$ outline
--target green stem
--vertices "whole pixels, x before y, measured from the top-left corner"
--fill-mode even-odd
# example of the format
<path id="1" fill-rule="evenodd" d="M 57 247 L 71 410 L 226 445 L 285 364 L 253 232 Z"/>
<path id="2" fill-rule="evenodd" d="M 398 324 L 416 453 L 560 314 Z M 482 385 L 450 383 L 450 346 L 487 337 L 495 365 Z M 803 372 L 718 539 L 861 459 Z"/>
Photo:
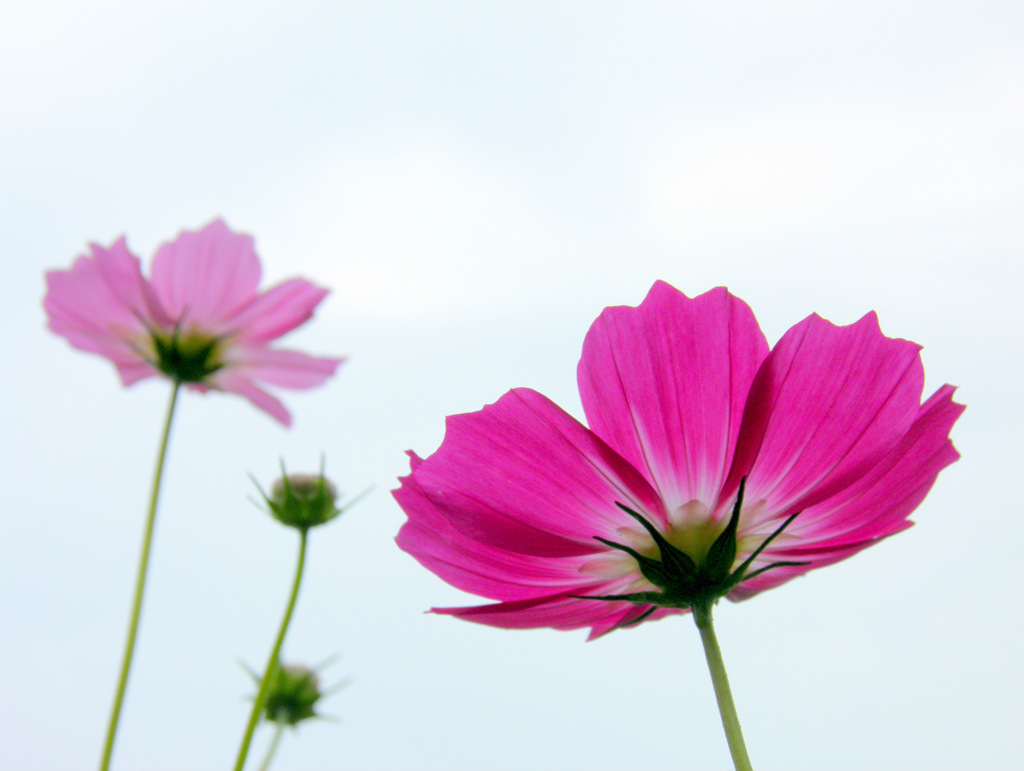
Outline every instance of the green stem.
<path id="1" fill-rule="evenodd" d="M 257 695 L 255 699 L 236 762 L 234 771 L 242 771 L 245 763 L 252 737 L 264 706 L 269 688 L 279 661 L 279 655 L 296 603 L 305 561 L 307 542 L 307 531 L 300 528 L 300 545 L 295 575 L 291 593 L 282 623 L 262 677 Z"/>
<path id="2" fill-rule="evenodd" d="M 711 609 L 709 605 L 704 607 L 693 606 L 693 616 L 700 633 L 725 733 L 736 771 L 753 771 L 746 749 L 721 653 L 713 627 Z"/>
<path id="3" fill-rule="evenodd" d="M 284 727 L 284 723 L 275 723 L 275 732 L 272 740 L 265 755 L 263 762 L 260 766 L 259 771 L 268 771 L 271 762 L 276 752 L 278 745 L 283 734 Z"/>
<path id="4" fill-rule="evenodd" d="M 120 674 L 110 718 L 100 766 L 100 771 L 107 771 L 110 766 L 116 734 L 126 690 L 140 619 L 156 515 L 157 505 L 174 411 L 181 383 L 176 380 L 173 385 L 170 401 L 159 447 L 144 534 L 126 643 Z"/>

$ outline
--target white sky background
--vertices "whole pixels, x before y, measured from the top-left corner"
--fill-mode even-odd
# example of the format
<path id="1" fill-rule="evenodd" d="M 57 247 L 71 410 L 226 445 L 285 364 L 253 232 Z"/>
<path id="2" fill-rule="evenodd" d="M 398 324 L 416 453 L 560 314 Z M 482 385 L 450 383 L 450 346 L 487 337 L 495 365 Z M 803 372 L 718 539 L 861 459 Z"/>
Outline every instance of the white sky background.
<path id="1" fill-rule="evenodd" d="M 169 386 L 152 380 L 124 391 L 107 361 L 75 351 L 43 328 L 43 270 L 68 267 L 90 240 L 107 245 L 123 233 L 146 264 L 158 244 L 219 215 L 256 237 L 268 284 L 298 274 L 334 288 L 315 320 L 285 343 L 313 353 L 351 356 L 337 378 L 319 391 L 283 393 L 296 421 L 287 431 L 237 397 L 185 395 L 175 426 L 140 642 L 115 759 L 115 769 L 197 771 L 231 766 L 254 688 L 236 659 L 262 668 L 287 595 L 296 538 L 251 506 L 249 472 L 268 485 L 282 456 L 292 470 L 314 469 L 324 451 L 330 476 L 350 494 L 372 485 L 373 494 L 311 539 L 310 563 L 284 659 L 312 663 L 340 653 L 324 680 L 354 682 L 321 705 L 341 723 L 307 723 L 283 742 L 274 769 L 714 769 L 730 764 L 697 634 L 688 617 L 644 625 L 586 644 L 584 632 L 502 631 L 422 613 L 427 607 L 476 603 L 422 569 L 391 542 L 404 517 L 389 495 L 410 447 L 426 455 L 442 441 L 444 415 L 478 409 L 514 386 L 531 385 L 579 416 L 574 370 L 585 330 L 605 305 L 636 304 L 659 277 L 692 295 L 723 284 L 750 303 L 771 341 L 812 311 L 844 324 L 875 308 L 886 333 L 923 343 L 929 391 L 952 381 L 968 409 L 953 433 L 963 459 L 944 473 L 907 534 L 743 604 L 718 606 L 718 629 L 752 758 L 757 769 L 1007 769 L 1024 753 L 1021 652 L 1021 383 L 1024 171 L 1024 6 L 1016 2 L 539 3 L 109 2 L 8 2 L 0 15 L 0 312 L 6 331 L 0 520 L 0 767 L 43 771 L 88 768 L 97 762 L 121 650 L 156 441 Z"/>

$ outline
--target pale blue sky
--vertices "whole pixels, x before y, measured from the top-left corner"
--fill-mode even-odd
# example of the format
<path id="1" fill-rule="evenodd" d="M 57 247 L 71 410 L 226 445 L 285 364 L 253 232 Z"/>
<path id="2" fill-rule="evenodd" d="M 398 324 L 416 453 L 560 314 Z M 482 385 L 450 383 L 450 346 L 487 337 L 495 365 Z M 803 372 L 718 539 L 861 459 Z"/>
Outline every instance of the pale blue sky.
<path id="1" fill-rule="evenodd" d="M 272 2 L 8 2 L 0 26 L 0 256 L 0 315 L 7 330 L 0 572 L 0 767 L 44 771 L 89 768 L 97 761 L 118 663 L 153 457 L 169 386 L 151 380 L 124 391 L 110 366 L 44 331 L 43 270 L 69 266 L 90 240 L 108 244 L 123 233 L 146 263 L 159 243 L 218 216 L 255 236 L 269 283 L 300 274 L 334 289 L 315 319 L 286 344 L 351 360 L 324 389 L 283 395 L 296 420 L 287 431 L 237 397 L 186 395 L 175 427 L 143 628 L 114 767 L 136 771 L 202 771 L 229 766 L 242 732 L 251 685 L 236 659 L 261 667 L 282 610 L 294 556 L 293 535 L 251 506 L 249 472 L 269 485 L 282 457 L 293 470 L 314 469 L 324 451 L 329 474 L 349 494 L 373 485 L 372 495 L 312 539 L 308 576 L 284 658 L 309 663 L 340 653 L 324 678 L 354 682 L 322 705 L 341 722 L 307 724 L 282 744 L 275 770 L 718 769 L 729 761 L 696 631 L 689 620 L 669 619 L 585 644 L 585 632 L 507 632 L 423 614 L 429 606 L 475 603 L 426 571 L 392 544 L 404 517 L 387 492 L 406 469 L 405 449 L 429 454 L 442 440 L 444 415 L 478 409 L 514 386 L 532 386 L 579 416 L 574 370 L 585 330 L 605 305 L 636 304 L 659 277 L 692 295 L 722 284 L 751 304 L 771 342 L 811 311 L 843 324 L 877 309 L 885 333 L 923 343 L 929 391 L 951 381 L 968 409 L 953 433 L 963 459 L 944 473 L 908 531 L 862 554 L 742 604 L 718 607 L 718 631 L 756 769 L 1007 769 L 1020 761 L 1022 720 L 1020 467 L 1024 164 L 1024 7 L 1014 2 L 709 3 L 495 2 L 370 3 Z"/>

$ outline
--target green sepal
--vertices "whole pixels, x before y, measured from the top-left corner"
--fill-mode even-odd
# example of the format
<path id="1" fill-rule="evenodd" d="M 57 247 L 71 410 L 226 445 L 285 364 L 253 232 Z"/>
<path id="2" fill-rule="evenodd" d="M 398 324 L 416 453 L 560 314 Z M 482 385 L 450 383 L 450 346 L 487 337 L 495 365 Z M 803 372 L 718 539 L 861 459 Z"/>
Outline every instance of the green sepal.
<path id="1" fill-rule="evenodd" d="M 735 503 L 727 526 L 711 545 L 701 570 L 708 582 L 716 584 L 729 575 L 736 558 L 737 548 L 737 532 L 745 486 L 745 476 L 740 482 Z"/>
<path id="2" fill-rule="evenodd" d="M 618 507 L 636 519 L 647 531 L 658 546 L 661 556 L 661 562 L 669 573 L 687 576 L 695 577 L 697 573 L 697 567 L 691 557 L 667 541 L 661 533 L 651 523 L 638 513 L 620 503 L 616 502 Z"/>
<path id="3" fill-rule="evenodd" d="M 669 580 L 669 570 L 662 562 L 643 555 L 631 548 L 599 537 L 594 538 L 608 546 L 624 551 L 636 560 L 644 577 L 659 587 Z"/>
<path id="4" fill-rule="evenodd" d="M 595 540 L 626 553 L 636 560 L 641 574 L 662 591 L 635 592 L 618 595 L 584 596 L 571 595 L 582 599 L 628 602 L 635 605 L 650 605 L 655 606 L 631 623 L 637 623 L 658 607 L 685 608 L 701 607 L 709 608 L 739 584 L 776 567 L 809 565 L 805 562 L 777 562 L 748 573 L 749 567 L 761 553 L 800 513 L 791 514 L 736 570 L 731 570 L 738 550 L 737 541 L 738 528 L 746 482 L 745 476 L 740 481 L 736 499 L 727 525 L 712 544 L 703 563 L 698 566 L 690 556 L 667 540 L 655 526 L 639 513 L 618 502 L 617 506 L 635 519 L 643 526 L 659 549 L 660 559 L 649 557 L 628 546 L 595 536 Z"/>
<path id="5" fill-rule="evenodd" d="M 770 569 L 779 567 L 800 566 L 805 566 L 811 564 L 808 560 L 807 562 L 779 562 L 770 564 L 744 576 L 740 582 L 744 582 L 753 578 Z"/>
<path id="6" fill-rule="evenodd" d="M 761 543 L 758 547 L 733 573 L 734 576 L 739 576 L 733 585 L 734 586 L 759 574 L 771 568 L 781 566 L 793 566 L 809 564 L 810 563 L 774 563 L 758 570 L 751 574 L 746 574 L 746 570 L 767 546 L 780 534 L 785 530 L 788 525 L 802 512 L 796 512 L 790 516 L 771 534 Z"/>
<path id="7" fill-rule="evenodd" d="M 282 476 L 272 485 L 270 493 L 266 493 L 254 476 L 250 476 L 271 515 L 284 525 L 305 531 L 333 520 L 368 493 L 369 489 L 340 506 L 339 495 L 333 483 L 324 476 L 325 461 L 322 457 L 319 474 L 288 474 L 282 459 L 281 464 Z"/>
<path id="8" fill-rule="evenodd" d="M 301 721 L 317 717 L 314 707 L 322 695 L 316 671 L 297 665 L 285 665 L 277 663 L 275 667 L 263 708 L 265 720 L 286 725 L 294 726 Z"/>
<path id="9" fill-rule="evenodd" d="M 611 601 L 625 601 L 635 605 L 661 604 L 662 594 L 657 592 L 640 592 L 638 593 L 629 593 L 621 595 L 569 595 L 569 597 L 580 599 L 587 599 Z"/>
<path id="10" fill-rule="evenodd" d="M 176 326 L 169 334 L 159 330 L 151 329 L 150 334 L 156 357 L 154 364 L 158 369 L 172 379 L 182 383 L 202 383 L 211 375 L 223 367 L 219 354 L 221 339 L 215 336 L 194 332 L 183 334 Z"/>
<path id="11" fill-rule="evenodd" d="M 658 606 L 652 606 L 638 617 L 630 621 L 618 624 L 618 628 L 624 628 L 636 625 L 642 622 L 657 610 L 658 610 Z"/>

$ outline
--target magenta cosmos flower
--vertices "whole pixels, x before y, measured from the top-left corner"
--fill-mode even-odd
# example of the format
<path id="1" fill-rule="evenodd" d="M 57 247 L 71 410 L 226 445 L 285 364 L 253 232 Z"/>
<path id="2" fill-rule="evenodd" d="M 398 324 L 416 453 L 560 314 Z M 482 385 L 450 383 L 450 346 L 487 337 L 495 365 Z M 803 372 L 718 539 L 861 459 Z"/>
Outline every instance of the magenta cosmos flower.
<path id="1" fill-rule="evenodd" d="M 727 596 L 737 601 L 839 560 L 911 526 L 908 518 L 943 469 L 959 457 L 947 434 L 964 407 L 951 401 L 954 389 L 946 384 L 922 404 L 923 370 L 917 344 L 883 336 L 873 312 L 850 326 L 836 326 L 814 314 L 791 328 L 771 350 L 749 307 L 722 287 L 692 299 L 659 281 L 639 307 L 608 307 L 588 331 L 578 369 L 578 383 L 589 429 L 536 391 L 517 388 L 479 412 L 449 417 L 443 445 L 424 461 L 412 454 L 412 471 L 393 494 L 409 518 L 397 537 L 399 546 L 453 586 L 499 602 L 475 607 L 434 609 L 472 621 L 507 628 L 591 628 L 590 639 L 645 618 L 655 619 Z"/>
<path id="2" fill-rule="evenodd" d="M 159 373 L 201 392 L 213 389 L 240 394 L 287 426 L 292 418 L 281 402 L 256 383 L 299 389 L 317 386 L 333 374 L 343 359 L 312 357 L 299 352 L 269 348 L 270 343 L 308 320 L 328 291 L 301 279 L 292 279 L 259 294 L 261 268 L 252 237 L 233 232 L 219 218 L 197 232 L 182 232 L 176 240 L 160 247 L 153 260 L 150 280 L 143 277 L 139 259 L 130 253 L 123 237 L 107 249 L 92 243 L 90 256 L 78 257 L 71 269 L 47 272 L 47 292 L 44 302 L 51 330 L 65 337 L 74 347 L 110 358 L 126 386 Z"/>

